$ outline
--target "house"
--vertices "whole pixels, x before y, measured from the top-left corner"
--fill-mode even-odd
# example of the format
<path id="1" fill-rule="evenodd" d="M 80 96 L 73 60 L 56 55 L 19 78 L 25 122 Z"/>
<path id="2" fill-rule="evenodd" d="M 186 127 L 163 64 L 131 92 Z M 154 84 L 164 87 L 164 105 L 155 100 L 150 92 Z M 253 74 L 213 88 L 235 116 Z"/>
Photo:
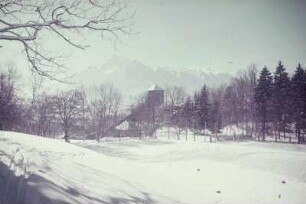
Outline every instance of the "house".
<path id="1" fill-rule="evenodd" d="M 139 137 L 141 133 L 140 131 L 141 131 L 137 123 L 136 119 L 132 113 L 131 114 L 125 117 L 125 118 L 118 122 L 116 126 L 115 127 L 115 132 L 116 136 L 121 137 Z"/>

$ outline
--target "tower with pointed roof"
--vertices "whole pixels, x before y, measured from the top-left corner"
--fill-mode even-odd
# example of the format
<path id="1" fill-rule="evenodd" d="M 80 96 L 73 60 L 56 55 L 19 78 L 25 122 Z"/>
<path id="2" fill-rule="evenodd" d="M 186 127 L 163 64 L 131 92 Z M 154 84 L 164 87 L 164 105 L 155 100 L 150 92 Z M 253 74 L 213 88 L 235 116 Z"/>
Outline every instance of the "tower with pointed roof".
<path id="1" fill-rule="evenodd" d="M 164 102 L 164 91 L 161 87 L 156 84 L 154 85 L 150 88 L 148 90 L 147 99 L 147 103 L 151 106 L 159 106 L 163 104 Z"/>

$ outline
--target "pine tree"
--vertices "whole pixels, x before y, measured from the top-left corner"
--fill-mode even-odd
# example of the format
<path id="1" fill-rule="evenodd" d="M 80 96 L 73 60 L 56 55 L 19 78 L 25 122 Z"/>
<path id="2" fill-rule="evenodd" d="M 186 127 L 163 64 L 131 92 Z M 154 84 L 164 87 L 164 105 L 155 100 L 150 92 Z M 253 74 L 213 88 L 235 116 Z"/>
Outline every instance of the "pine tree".
<path id="1" fill-rule="evenodd" d="M 266 127 L 270 113 L 270 104 L 272 93 L 273 86 L 272 83 L 272 79 L 271 74 L 267 68 L 268 67 L 264 67 L 261 72 L 258 81 L 258 83 L 255 89 L 255 99 L 258 119 L 261 124 L 261 128 L 262 138 L 263 142 L 265 139 L 266 131 Z"/>
<path id="2" fill-rule="evenodd" d="M 301 129 L 305 129 L 306 121 L 305 122 L 306 116 L 306 72 L 301 66 L 301 64 L 298 64 L 298 66 L 296 69 L 295 73 L 292 78 L 292 93 L 293 113 L 293 119 L 295 123 L 296 134 L 298 139 L 298 143 L 301 143 Z"/>
<path id="3" fill-rule="evenodd" d="M 210 104 L 209 103 L 209 94 L 208 89 L 205 84 L 201 89 L 200 93 L 194 95 L 195 110 L 196 125 L 197 129 L 202 130 L 207 128 Z"/>
<path id="4" fill-rule="evenodd" d="M 289 116 L 291 112 L 290 107 L 290 89 L 291 83 L 288 74 L 285 70 L 285 68 L 281 62 L 280 60 L 274 74 L 273 88 L 272 97 L 273 107 L 272 105 L 273 120 L 277 128 L 278 132 L 278 136 L 279 140 L 280 138 L 281 129 L 284 133 L 285 137 L 286 127 L 289 121 Z"/>

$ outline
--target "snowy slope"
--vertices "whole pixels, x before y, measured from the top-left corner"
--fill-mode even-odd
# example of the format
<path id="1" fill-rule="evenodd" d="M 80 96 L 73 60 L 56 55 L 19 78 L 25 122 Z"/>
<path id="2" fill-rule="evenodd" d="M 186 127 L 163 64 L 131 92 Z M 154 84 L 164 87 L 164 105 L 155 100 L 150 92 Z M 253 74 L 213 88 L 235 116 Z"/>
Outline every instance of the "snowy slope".
<path id="1" fill-rule="evenodd" d="M 79 142 L 79 145 L 95 150 L 109 156 L 116 157 L 126 158 L 130 160 L 148 164 L 150 166 L 145 172 L 157 179 L 150 181 L 142 174 L 133 179 L 143 181 L 148 181 L 153 189 L 186 203 L 304 203 L 303 199 L 306 192 L 306 147 L 294 145 L 266 144 L 253 142 L 239 143 L 229 143 L 221 144 L 186 141 L 177 142 L 165 140 L 151 141 L 136 141 L 127 140 L 120 143 L 114 142 L 107 142 L 98 145 L 90 142 Z"/>
<path id="2" fill-rule="evenodd" d="M 250 142 L 244 143 L 228 143 L 180 142 L 164 140 L 143 140 L 125 139 L 121 141 L 114 140 L 104 141 L 99 144 L 94 141 L 73 141 L 73 144 L 67 144 L 61 141 L 14 133 L 0 132 L 0 151 L 11 156 L 19 149 L 14 160 L 19 161 L 24 157 L 23 163 L 27 163 L 28 183 L 31 187 L 29 195 L 23 196 L 31 200 L 35 192 L 39 192 L 39 198 L 49 201 L 44 203 L 113 203 L 248 203 L 304 203 L 306 192 L 306 150 L 305 146 Z M 24 174 L 23 170 L 11 167 L 17 175 Z M 1 160 L 8 165 L 10 161 L 1 155 Z M 6 172 L 0 169 L 2 175 Z M 0 196 L 3 191 L 0 186 Z"/>
<path id="3" fill-rule="evenodd" d="M 139 186 L 132 183 L 125 176 L 121 176 L 117 171 L 112 171 L 124 167 L 124 171 L 128 170 L 128 163 L 123 160 L 111 158 L 71 144 L 67 144 L 62 141 L 15 133 L 0 132 L 0 144 L 1 162 L 9 166 L 16 176 L 20 176 L 26 174 L 26 179 L 21 179 L 13 176 L 1 164 L 0 197 L 1 204 L 26 203 L 32 204 L 59 203 L 157 203 L 173 203 L 172 201 L 152 194 L 150 190 L 143 186 Z"/>

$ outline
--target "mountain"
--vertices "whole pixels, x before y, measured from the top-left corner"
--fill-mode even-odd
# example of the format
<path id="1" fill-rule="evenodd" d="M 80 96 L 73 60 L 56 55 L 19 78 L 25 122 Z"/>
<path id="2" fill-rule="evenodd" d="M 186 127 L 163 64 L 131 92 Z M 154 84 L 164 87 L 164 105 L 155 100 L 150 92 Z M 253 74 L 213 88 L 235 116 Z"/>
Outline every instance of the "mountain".
<path id="1" fill-rule="evenodd" d="M 99 67 L 91 67 L 76 74 L 75 79 L 82 84 L 89 87 L 94 85 L 98 85 L 102 83 L 112 83 L 121 90 L 126 99 L 133 99 L 143 93 L 155 83 L 164 88 L 168 86 L 183 86 L 188 93 L 192 93 L 197 90 L 198 90 L 205 84 L 211 87 L 216 87 L 224 83 L 228 82 L 232 75 L 225 73 L 214 73 L 201 70 L 181 69 L 165 67 L 159 67 L 155 69 L 137 60 L 131 60 L 120 57 L 114 57 Z"/>

